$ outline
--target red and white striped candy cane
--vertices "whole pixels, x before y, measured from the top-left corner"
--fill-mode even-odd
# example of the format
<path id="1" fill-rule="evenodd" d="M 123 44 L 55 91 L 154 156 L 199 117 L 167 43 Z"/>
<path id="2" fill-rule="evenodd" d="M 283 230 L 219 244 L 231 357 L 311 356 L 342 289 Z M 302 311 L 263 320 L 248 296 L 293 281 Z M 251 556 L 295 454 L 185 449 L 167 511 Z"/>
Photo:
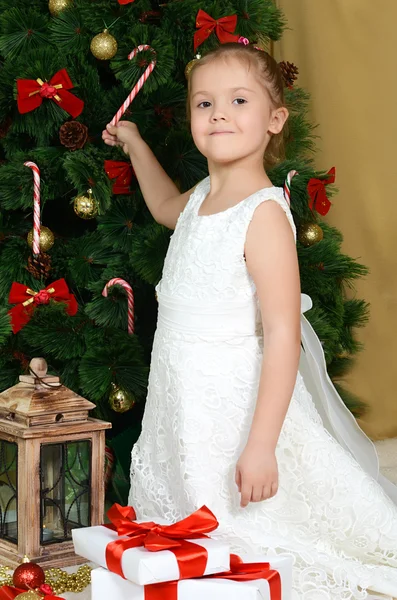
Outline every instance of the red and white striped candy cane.
<path id="1" fill-rule="evenodd" d="M 113 278 L 106 284 L 102 292 L 103 297 L 108 297 L 108 289 L 114 285 L 118 285 L 122 286 L 125 290 L 127 294 L 127 315 L 128 323 L 127 327 L 129 335 L 134 333 L 134 294 L 132 288 L 128 282 L 123 279 L 119 278 Z"/>
<path id="2" fill-rule="evenodd" d="M 291 182 L 292 178 L 299 173 L 295 170 L 291 170 L 287 175 L 287 177 L 284 184 L 284 196 L 288 204 L 290 205 L 291 189 Z"/>
<path id="3" fill-rule="evenodd" d="M 40 171 L 38 167 L 35 163 L 30 161 L 26 161 L 23 165 L 32 169 L 33 173 L 34 183 L 33 195 L 34 201 L 33 233 L 33 254 L 36 255 L 40 254 L 40 231 L 41 227 L 40 220 Z"/>
<path id="4" fill-rule="evenodd" d="M 143 74 L 135 85 L 131 92 L 117 112 L 110 123 L 113 126 L 117 124 L 146 81 L 155 68 L 156 62 L 156 54 L 154 50 L 148 45 L 140 45 L 132 51 L 128 56 L 129 61 L 136 56 L 140 52 L 146 50 L 151 50 L 154 56 L 153 60 L 151 62 Z"/>

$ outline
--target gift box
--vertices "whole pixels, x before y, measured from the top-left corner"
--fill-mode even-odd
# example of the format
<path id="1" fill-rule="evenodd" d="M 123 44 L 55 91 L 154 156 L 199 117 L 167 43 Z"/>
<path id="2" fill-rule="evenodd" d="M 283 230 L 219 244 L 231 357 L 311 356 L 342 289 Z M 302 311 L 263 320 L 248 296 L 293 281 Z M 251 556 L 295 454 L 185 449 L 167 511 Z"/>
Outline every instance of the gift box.
<path id="1" fill-rule="evenodd" d="M 158 519 L 154 522 L 136 521 L 133 508 L 114 505 L 107 513 L 113 524 L 76 529 L 72 533 L 75 553 L 98 565 L 111 571 L 135 584 L 146 585 L 213 574 L 228 570 L 230 566 L 230 549 L 227 543 L 209 538 L 206 533 L 217 529 L 218 523 L 215 517 L 208 508 L 203 507 L 185 519 L 173 525 Z"/>
<path id="2" fill-rule="evenodd" d="M 255 600 L 291 600 L 292 592 L 292 557 L 284 555 L 274 557 L 244 558 L 244 564 L 259 563 L 268 563 L 268 579 L 257 579 L 249 580 L 250 574 L 247 575 L 247 580 L 220 579 L 215 575 L 209 578 L 194 579 L 142 587 L 125 580 L 113 573 L 101 568 L 92 571 L 92 600 L 108 600 L 113 597 L 119 600 Z M 280 587 L 278 587 L 274 577 L 275 572 L 279 575 Z M 256 573 L 254 568 L 251 577 Z"/>

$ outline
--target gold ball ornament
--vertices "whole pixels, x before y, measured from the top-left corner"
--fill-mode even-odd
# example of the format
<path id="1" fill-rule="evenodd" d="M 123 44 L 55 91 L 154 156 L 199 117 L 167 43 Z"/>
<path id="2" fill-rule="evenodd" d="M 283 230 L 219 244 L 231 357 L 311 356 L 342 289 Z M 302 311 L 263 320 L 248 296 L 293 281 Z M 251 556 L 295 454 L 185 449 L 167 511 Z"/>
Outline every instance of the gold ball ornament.
<path id="1" fill-rule="evenodd" d="M 33 590 L 29 590 L 29 591 L 19 594 L 14 598 L 21 600 L 38 600 L 38 599 L 42 600 L 43 596 L 42 596 L 38 594 L 34 591 Z"/>
<path id="2" fill-rule="evenodd" d="M 307 223 L 299 227 L 298 234 L 298 239 L 301 244 L 307 247 L 312 246 L 319 242 L 323 239 L 323 231 L 319 225 L 315 223 Z"/>
<path id="3" fill-rule="evenodd" d="M 196 62 L 201 58 L 201 54 L 197 54 L 195 58 L 188 62 L 185 68 L 185 71 L 184 71 L 186 79 L 188 79 L 191 71 Z"/>
<path id="4" fill-rule="evenodd" d="M 41 225 L 40 236 L 40 252 L 46 252 L 51 249 L 54 244 L 54 235 L 51 230 L 47 227 Z M 33 228 L 28 234 L 27 239 L 28 244 L 32 249 L 33 243 Z"/>
<path id="5" fill-rule="evenodd" d="M 49 5 L 48 3 L 49 10 L 52 16 L 57 16 L 62 12 L 67 9 L 72 8 L 73 4 L 72 0 L 49 0 Z"/>
<path id="6" fill-rule="evenodd" d="M 76 215 L 85 220 L 94 219 L 98 214 L 98 204 L 95 198 L 93 197 L 91 188 L 85 194 L 78 196 L 74 199 L 74 211 Z"/>
<path id="7" fill-rule="evenodd" d="M 92 53 L 97 59 L 102 60 L 109 60 L 114 57 L 117 52 L 118 46 L 116 39 L 110 34 L 106 28 L 103 32 L 97 35 L 92 39 L 90 47 Z"/>
<path id="8" fill-rule="evenodd" d="M 119 413 L 123 413 L 133 408 L 135 404 L 135 399 L 128 393 L 117 385 L 112 384 L 112 389 L 109 396 L 109 402 L 110 406 L 115 412 Z"/>

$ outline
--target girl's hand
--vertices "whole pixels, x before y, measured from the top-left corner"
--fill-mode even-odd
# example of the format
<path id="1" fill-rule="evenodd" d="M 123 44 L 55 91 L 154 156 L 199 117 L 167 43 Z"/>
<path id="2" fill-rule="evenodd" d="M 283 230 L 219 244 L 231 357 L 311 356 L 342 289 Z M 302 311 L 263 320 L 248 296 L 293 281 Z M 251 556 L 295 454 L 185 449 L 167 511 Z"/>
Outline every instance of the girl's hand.
<path id="1" fill-rule="evenodd" d="M 259 502 L 272 497 L 277 493 L 278 487 L 278 467 L 275 452 L 267 449 L 260 443 L 249 441 L 248 442 L 236 466 L 236 471 L 235 480 L 241 496 L 241 507 L 245 507 L 251 502 Z"/>
<path id="2" fill-rule="evenodd" d="M 123 150 L 126 154 L 129 154 L 131 148 L 137 140 L 141 139 L 138 128 L 137 128 L 136 124 L 129 121 L 119 121 L 119 123 L 115 126 L 108 124 L 102 134 L 102 138 L 107 145 L 114 146 L 121 146 Z"/>

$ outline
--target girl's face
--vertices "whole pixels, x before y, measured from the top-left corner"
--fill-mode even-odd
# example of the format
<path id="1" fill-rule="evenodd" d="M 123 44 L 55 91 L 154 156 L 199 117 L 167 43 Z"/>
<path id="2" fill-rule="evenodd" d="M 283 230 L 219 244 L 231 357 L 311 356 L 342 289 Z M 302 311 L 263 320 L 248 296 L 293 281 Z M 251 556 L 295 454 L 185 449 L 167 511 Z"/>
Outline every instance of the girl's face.
<path id="1" fill-rule="evenodd" d="M 250 156 L 262 159 L 271 134 L 280 132 L 289 113 L 285 108 L 274 109 L 267 91 L 257 78 L 254 68 L 248 69 L 247 65 L 235 58 L 225 57 L 199 67 L 192 77 L 190 99 L 192 136 L 199 151 L 210 161 L 217 163 L 227 163 Z"/>

